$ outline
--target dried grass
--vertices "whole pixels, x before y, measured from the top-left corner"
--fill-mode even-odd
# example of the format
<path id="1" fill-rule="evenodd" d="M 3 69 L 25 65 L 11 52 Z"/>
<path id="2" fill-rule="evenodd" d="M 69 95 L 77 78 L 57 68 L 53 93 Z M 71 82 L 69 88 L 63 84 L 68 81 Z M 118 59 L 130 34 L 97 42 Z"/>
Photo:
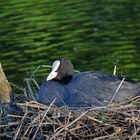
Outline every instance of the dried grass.
<path id="1" fill-rule="evenodd" d="M 55 106 L 55 98 L 49 106 L 41 104 L 34 100 L 35 99 L 34 92 L 32 89 L 30 81 L 31 81 L 32 77 L 27 80 L 27 84 L 28 88 L 26 90 L 21 88 L 23 94 L 19 96 L 9 108 L 13 110 L 9 112 L 12 112 L 6 118 L 2 118 L 0 124 L 1 134 L 0 132 L 0 137 L 8 139 L 19 140 L 31 140 L 29 139 L 35 140 L 39 139 L 40 140 L 46 139 L 47 140 L 102 140 L 108 139 L 106 140 L 140 140 L 140 95 L 134 98 L 124 104 L 119 103 L 119 104 L 112 103 L 111 100 L 108 105 L 99 107 L 95 106 L 90 107 L 86 108 L 71 108 L 66 106 L 60 107 Z M 35 84 L 38 89 L 39 87 L 36 81 L 32 80 Z"/>
<path id="2" fill-rule="evenodd" d="M 134 139 L 139 140 L 140 138 L 140 112 L 139 108 L 140 104 L 140 97 L 137 97 L 128 103 L 124 105 L 118 104 L 114 104 L 112 103 L 107 106 L 98 107 L 82 108 L 70 108 L 65 106 L 61 107 L 57 107 L 54 105 L 55 99 L 49 106 L 41 104 L 33 100 L 22 103 L 14 103 L 18 109 L 23 110 L 18 114 L 14 114 L 9 114 L 8 117 L 11 121 L 7 123 L 1 122 L 0 126 L 2 130 L 1 137 L 13 138 L 13 140 L 22 139 L 22 140 L 29 139 L 37 139 L 58 140 L 62 139 L 67 140 L 83 140 L 81 139 L 87 140 L 91 139 L 98 140 L 107 139 L 116 140 L 120 139 L 123 140 L 130 139 L 130 140 Z"/>

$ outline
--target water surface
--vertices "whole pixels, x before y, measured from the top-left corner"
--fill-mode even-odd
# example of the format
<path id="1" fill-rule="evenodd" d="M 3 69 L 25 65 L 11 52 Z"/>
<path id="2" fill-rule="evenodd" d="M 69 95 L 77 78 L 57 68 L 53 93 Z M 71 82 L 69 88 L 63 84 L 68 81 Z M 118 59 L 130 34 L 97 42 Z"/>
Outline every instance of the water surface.
<path id="1" fill-rule="evenodd" d="M 140 81 L 140 30 L 140 0 L 131 1 L 133 0 L 85 0 L 38 0 L 1 0 L 0 9 L 0 59 L 8 77 L 11 81 L 22 83 L 24 78 L 28 76 L 38 65 L 47 64 L 51 64 L 53 60 L 65 57 L 69 57 L 75 65 L 75 69 L 84 71 L 85 70 L 98 70 L 107 73 L 112 73 L 114 64 L 117 64 L 117 74 L 128 76 L 138 81 Z M 50 69 L 43 68 L 37 73 L 37 77 L 42 80 Z"/>

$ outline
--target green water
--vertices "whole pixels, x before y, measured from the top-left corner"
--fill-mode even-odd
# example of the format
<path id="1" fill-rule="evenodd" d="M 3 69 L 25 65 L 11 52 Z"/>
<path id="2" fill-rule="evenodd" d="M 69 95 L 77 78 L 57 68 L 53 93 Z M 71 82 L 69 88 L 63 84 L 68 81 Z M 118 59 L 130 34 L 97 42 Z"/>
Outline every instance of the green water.
<path id="1" fill-rule="evenodd" d="M 5 70 L 9 80 L 18 83 L 22 83 L 24 78 L 28 76 L 38 65 L 47 64 L 51 64 L 53 60 L 68 56 L 71 59 L 77 70 L 98 70 L 107 73 L 112 73 L 114 64 L 117 64 L 117 74 L 122 74 L 131 77 L 136 80 L 140 81 L 140 19 L 140 0 L 64 0 L 66 1 L 60 0 L 0 0 L 0 60 Z M 44 79 L 49 69 L 43 68 L 38 71 L 37 76 L 40 79 Z"/>

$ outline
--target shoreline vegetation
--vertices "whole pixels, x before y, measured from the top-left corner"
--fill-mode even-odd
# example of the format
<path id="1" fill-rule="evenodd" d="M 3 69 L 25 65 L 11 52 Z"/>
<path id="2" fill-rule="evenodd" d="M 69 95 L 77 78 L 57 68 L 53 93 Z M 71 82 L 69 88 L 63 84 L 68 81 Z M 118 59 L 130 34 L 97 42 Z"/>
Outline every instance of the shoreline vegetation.
<path id="1" fill-rule="evenodd" d="M 62 139 L 67 140 L 86 140 L 90 139 L 97 140 L 105 140 L 103 139 L 112 140 L 128 140 L 126 139 L 133 140 L 140 140 L 140 95 L 136 97 L 131 99 L 125 103 L 111 103 L 106 106 L 100 106 L 102 107 L 94 106 L 83 108 L 71 108 L 66 106 L 60 107 L 55 106 L 55 98 L 50 105 L 44 105 L 37 102 L 34 93 L 32 89 L 32 85 L 31 78 L 27 79 L 27 88 L 18 88 L 21 90 L 21 94 L 16 95 L 15 99 L 10 102 L 11 91 L 11 87 L 17 86 L 13 84 L 10 86 L 2 69 L 0 66 L 0 91 L 1 109 L 0 118 L 1 116 L 0 125 L 0 138 L 13 139 L 13 140 L 24 139 L 37 139 L 58 140 Z M 35 79 L 33 82 L 38 89 L 39 87 Z"/>

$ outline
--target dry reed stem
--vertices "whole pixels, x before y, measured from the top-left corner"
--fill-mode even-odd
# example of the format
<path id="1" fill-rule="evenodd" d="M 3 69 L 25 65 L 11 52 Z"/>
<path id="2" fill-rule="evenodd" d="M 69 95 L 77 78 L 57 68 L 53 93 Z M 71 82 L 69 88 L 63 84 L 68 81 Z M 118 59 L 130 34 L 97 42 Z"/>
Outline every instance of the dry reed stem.
<path id="1" fill-rule="evenodd" d="M 38 131 L 41 126 L 44 119 L 50 109 L 54 103 L 56 99 L 54 99 L 48 108 L 45 112 L 43 116 L 41 121 L 40 122 L 39 126 L 37 128 L 33 137 L 33 140 L 34 140 Z"/>

